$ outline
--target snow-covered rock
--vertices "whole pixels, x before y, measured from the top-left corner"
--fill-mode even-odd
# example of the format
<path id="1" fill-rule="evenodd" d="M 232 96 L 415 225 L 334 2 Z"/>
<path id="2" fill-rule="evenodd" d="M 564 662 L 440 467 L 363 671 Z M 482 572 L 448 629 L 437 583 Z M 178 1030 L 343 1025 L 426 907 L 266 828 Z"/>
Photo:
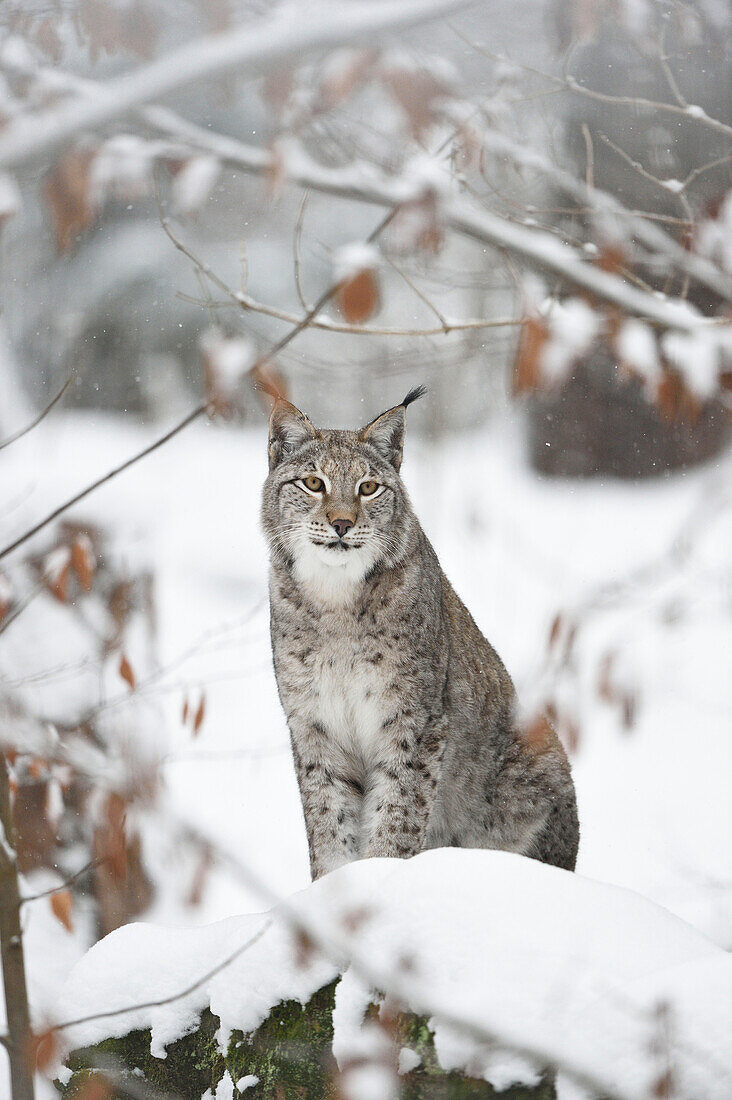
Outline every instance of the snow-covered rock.
<path id="1" fill-rule="evenodd" d="M 59 1022 L 139 1006 L 69 1028 L 66 1036 L 70 1048 L 93 1045 L 109 1037 L 151 1028 L 151 1054 L 164 1059 L 167 1045 L 196 1031 L 207 1008 L 220 1021 L 217 1033 L 226 1061 L 231 1033 L 255 1031 L 282 1001 L 305 1002 L 339 976 L 333 1013 L 333 1052 L 341 1068 L 369 1056 L 361 1032 L 368 1004 L 380 1000 L 382 1016 L 396 1003 L 430 1022 L 436 1056 L 443 1071 L 460 1070 L 504 1088 L 519 1080 L 535 1085 L 544 1066 L 555 1065 L 568 1080 L 618 1098 L 647 1098 L 670 1068 L 678 1095 L 707 1100 L 727 1098 L 732 1082 L 732 958 L 696 930 L 639 895 L 507 853 L 444 849 L 424 853 L 408 861 L 381 859 L 349 864 L 297 894 L 272 913 L 237 917 L 196 929 L 161 928 L 139 924 L 123 927 L 92 948 L 71 973 L 56 1006 Z M 394 1069 L 402 1047 L 415 1045 L 402 1035 L 395 1046 Z M 224 1062 L 234 1081 L 247 1070 Z"/>

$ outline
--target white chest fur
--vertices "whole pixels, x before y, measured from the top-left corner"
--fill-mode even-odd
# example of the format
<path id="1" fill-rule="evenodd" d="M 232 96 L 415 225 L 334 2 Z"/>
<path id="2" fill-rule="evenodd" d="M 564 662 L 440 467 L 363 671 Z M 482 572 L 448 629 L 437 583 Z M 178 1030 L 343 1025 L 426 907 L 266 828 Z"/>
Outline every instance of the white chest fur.
<path id="1" fill-rule="evenodd" d="M 383 701 L 383 670 L 363 660 L 354 639 L 341 637 L 316 658 L 313 667 L 312 717 L 326 729 L 332 740 L 357 769 L 368 769 L 379 757 L 379 749 L 383 739 L 383 724 L 385 717 Z"/>
<path id="2" fill-rule="evenodd" d="M 311 600 L 320 606 L 330 608 L 346 607 L 352 604 L 361 588 L 365 575 L 374 563 L 372 553 L 365 548 L 341 551 L 315 546 L 306 540 L 298 548 L 295 557 L 295 573 L 299 582 Z"/>

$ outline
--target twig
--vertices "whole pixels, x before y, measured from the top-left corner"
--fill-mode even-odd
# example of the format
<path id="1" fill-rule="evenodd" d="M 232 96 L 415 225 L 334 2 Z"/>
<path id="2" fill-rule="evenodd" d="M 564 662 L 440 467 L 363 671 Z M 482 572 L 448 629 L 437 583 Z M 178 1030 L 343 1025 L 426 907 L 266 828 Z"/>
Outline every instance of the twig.
<path id="1" fill-rule="evenodd" d="M 588 190 L 594 189 L 594 151 L 591 133 L 587 124 L 583 122 L 582 127 L 582 131 L 586 149 L 586 175 L 585 180 Z"/>
<path id="2" fill-rule="evenodd" d="M 329 332 L 365 336 L 402 337 L 441 335 L 455 331 L 516 326 L 522 323 L 520 319 L 515 317 L 471 319 L 450 321 L 440 315 L 435 306 L 420 292 L 409 278 L 386 257 L 385 258 L 438 317 L 441 322 L 439 327 L 407 329 L 358 325 L 338 322 L 323 318 L 312 318 L 309 327 Z M 267 316 L 292 324 L 299 324 L 303 317 L 259 302 L 249 296 L 229 290 L 230 301 L 212 301 L 182 292 L 176 294 L 180 300 L 202 307 L 231 308 L 237 307 Z"/>
<path id="3" fill-rule="evenodd" d="M 577 94 L 605 103 L 636 108 L 641 107 L 686 118 L 690 123 L 697 123 L 724 134 L 728 137 L 732 137 L 732 127 L 706 114 L 701 107 L 696 110 L 691 106 L 682 107 L 678 105 L 631 96 L 620 96 L 598 92 L 581 84 L 572 76 L 567 76 L 566 85 L 569 90 Z"/>
<path id="4" fill-rule="evenodd" d="M 67 379 L 61 388 L 52 399 L 36 417 L 33 421 L 4 440 L 0 442 L 0 451 L 20 439 L 35 428 L 52 410 L 55 406 L 62 398 L 75 378 L 75 374 L 73 372 Z"/>
<path id="5" fill-rule="evenodd" d="M 659 101 L 650 100 L 642 97 L 614 95 L 595 91 L 580 83 L 570 74 L 563 77 L 548 73 L 526 64 L 511 59 L 511 64 L 548 81 L 558 88 L 564 88 L 574 93 L 603 102 L 635 108 L 642 107 L 685 117 L 691 122 L 703 125 L 732 137 L 732 126 L 710 116 L 702 109 Z M 476 44 L 451 25 L 451 29 L 467 44 L 483 56 L 496 61 L 506 61 L 504 57 Z"/>
<path id="6" fill-rule="evenodd" d="M 649 172 L 644 166 L 608 137 L 605 133 L 598 131 L 598 137 L 643 178 L 661 189 L 668 195 L 676 196 L 687 219 L 693 222 L 693 212 L 688 200 L 684 194 L 685 182 L 663 180 Z M 669 183 L 678 183 L 678 187 L 672 187 Z"/>
<path id="7" fill-rule="evenodd" d="M 15 846 L 15 835 L 8 770 L 5 755 L 0 751 L 0 957 L 8 1033 L 4 1040 L 9 1056 L 12 1100 L 34 1100 L 34 1086 L 32 1070 L 27 1061 L 27 1047 L 31 1033 L 22 926 L 20 920 L 18 864 Z"/>
<path id="8" fill-rule="evenodd" d="M 309 199 L 310 191 L 306 190 L 303 195 L 300 206 L 293 239 L 293 253 L 294 275 L 296 290 L 301 307 L 306 311 L 309 309 L 302 289 L 301 280 L 301 241 L 305 212 Z"/>
<path id="9" fill-rule="evenodd" d="M 679 106 L 687 111 L 689 105 L 680 90 L 678 84 L 668 63 L 668 59 L 665 53 L 665 38 L 668 25 L 668 21 L 665 18 L 662 22 L 659 45 L 659 61 L 670 89 Z"/>
<path id="10" fill-rule="evenodd" d="M 109 857 L 102 857 L 93 860 L 88 863 L 77 872 L 64 882 L 41 892 L 31 895 L 21 896 L 19 903 L 21 906 L 27 903 L 45 898 L 68 888 L 90 871 L 101 865 L 105 864 L 109 861 Z"/>
<path id="11" fill-rule="evenodd" d="M 256 372 L 268 363 L 302 331 L 313 324 L 319 312 L 336 294 L 341 284 L 340 280 L 329 285 L 309 310 L 301 318 L 292 318 L 287 315 L 281 318 L 292 322 L 294 326 L 261 356 L 250 370 L 249 374 L 256 377 Z M 163 213 L 158 200 L 158 210 L 162 227 L 174 247 L 182 253 L 228 297 L 237 305 L 247 305 L 242 299 L 244 297 L 232 291 L 224 281 L 205 263 L 198 258 L 177 236 L 171 228 L 170 220 Z M 386 214 L 367 237 L 367 243 L 373 243 L 394 218 L 396 211 L 396 206 Z"/>
<path id="12" fill-rule="evenodd" d="M 45 575 L 26 595 L 13 610 L 6 615 L 0 622 L 0 635 L 2 635 L 19 616 L 38 594 L 42 591 L 45 581 Z"/>
<path id="13" fill-rule="evenodd" d="M 459 326 L 452 326 L 437 308 L 412 280 L 389 256 L 385 255 L 386 261 L 437 318 L 440 323 L 442 332 L 447 334 L 455 328 L 496 327 L 495 321 L 483 325 L 479 323 L 469 322 L 461 322 Z M 432 335 L 440 330 L 422 330 L 421 335 Z M 521 324 L 520 320 L 512 320 L 512 324 Z"/>
<path id="14" fill-rule="evenodd" d="M 62 1030 L 99 1020 L 112 1018 L 139 1010 L 158 1007 L 174 1002 L 187 996 L 230 965 L 247 950 L 256 944 L 264 935 L 274 923 L 270 917 L 257 932 L 219 963 L 186 987 L 171 995 L 165 997 L 120 1008 L 87 1015 L 53 1025 L 55 1030 Z"/>
<path id="15" fill-rule="evenodd" d="M 92 483 L 58 507 L 43 519 L 0 551 L 1 560 L 38 533 L 59 516 L 100 487 L 166 443 L 196 419 L 206 413 L 208 408 L 207 404 L 203 403 L 190 412 L 182 420 L 163 436 Z"/>

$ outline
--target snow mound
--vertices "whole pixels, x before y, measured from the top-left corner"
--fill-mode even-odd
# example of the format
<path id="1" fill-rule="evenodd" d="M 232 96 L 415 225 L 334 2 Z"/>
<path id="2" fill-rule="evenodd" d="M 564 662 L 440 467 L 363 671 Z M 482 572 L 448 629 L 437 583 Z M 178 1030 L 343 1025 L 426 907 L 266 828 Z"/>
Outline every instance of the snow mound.
<path id="1" fill-rule="evenodd" d="M 501 1086 L 536 1079 L 536 1068 L 551 1062 L 576 1080 L 619 1098 L 646 1098 L 670 1066 L 678 1095 L 715 1100 L 729 1097 L 732 1086 L 732 958 L 693 928 L 641 896 L 508 853 L 441 848 L 407 860 L 376 859 L 347 865 L 289 899 L 282 913 L 336 946 L 327 959 L 291 931 L 279 912 L 233 918 L 194 930 L 138 925 L 125 926 L 94 946 L 72 971 L 57 1004 L 57 1020 L 70 1020 L 140 1004 L 131 1011 L 75 1025 L 66 1034 L 71 1048 L 151 1027 L 153 1053 L 164 1058 L 166 1045 L 197 1027 L 198 1015 L 207 1005 L 220 1018 L 223 1041 L 233 1029 L 255 1030 L 279 1001 L 293 998 L 305 1003 L 316 990 L 342 973 L 336 993 L 334 1052 L 341 1062 L 358 1044 L 362 1012 L 371 997 L 369 986 L 397 993 L 410 1010 L 431 1017 L 437 1055 L 444 1069 L 461 1069 Z M 226 967 L 189 988 L 259 933 L 259 937 Z M 188 988 L 186 996 L 160 1003 Z"/>

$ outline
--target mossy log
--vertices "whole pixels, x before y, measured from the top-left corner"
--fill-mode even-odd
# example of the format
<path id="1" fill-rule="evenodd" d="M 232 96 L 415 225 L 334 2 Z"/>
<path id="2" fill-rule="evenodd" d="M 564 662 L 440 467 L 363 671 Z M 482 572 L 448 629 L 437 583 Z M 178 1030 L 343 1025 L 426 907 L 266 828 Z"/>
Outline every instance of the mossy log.
<path id="1" fill-rule="evenodd" d="M 316 992 L 304 1007 L 295 1000 L 277 1005 L 257 1030 L 249 1036 L 233 1032 L 225 1056 L 217 1044 L 218 1018 L 207 1010 L 202 1014 L 198 1029 L 168 1046 L 166 1059 L 155 1058 L 150 1051 L 150 1031 L 135 1031 L 122 1038 L 107 1039 L 99 1045 L 75 1051 L 66 1061 L 73 1074 L 60 1091 L 64 1100 L 84 1097 L 91 1079 L 107 1070 L 112 1097 L 175 1096 L 182 1100 L 199 1100 L 208 1089 L 213 1094 L 227 1070 L 233 1083 L 252 1075 L 259 1081 L 240 1094 L 235 1086 L 233 1096 L 251 1100 L 336 1100 L 344 1094 L 339 1089 L 339 1076 L 331 1050 L 335 981 Z M 516 1086 L 498 1093 L 486 1082 L 456 1072 L 446 1073 L 439 1065 L 427 1019 L 404 1012 L 391 1025 L 395 1064 L 398 1051 L 407 1045 L 421 1057 L 420 1065 L 401 1077 L 403 1100 L 491 1100 L 555 1100 L 556 1094 L 551 1074 L 547 1074 L 537 1086 Z"/>

